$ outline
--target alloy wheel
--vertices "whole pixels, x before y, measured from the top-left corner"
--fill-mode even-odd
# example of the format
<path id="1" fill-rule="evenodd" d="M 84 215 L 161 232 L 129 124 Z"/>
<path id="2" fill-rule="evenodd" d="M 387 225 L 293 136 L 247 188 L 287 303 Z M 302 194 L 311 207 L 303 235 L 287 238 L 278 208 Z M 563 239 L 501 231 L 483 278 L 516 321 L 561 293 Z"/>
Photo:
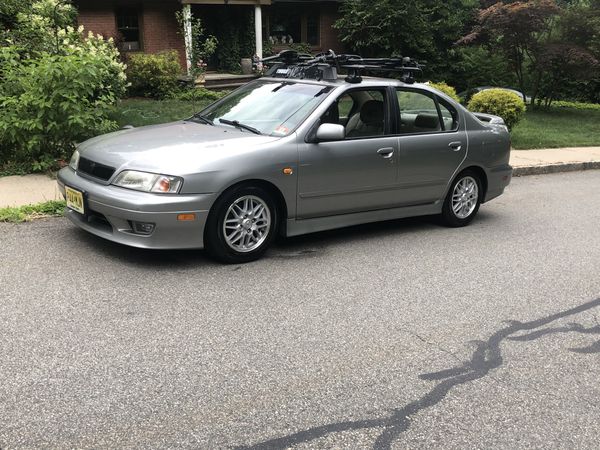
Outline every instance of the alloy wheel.
<path id="1" fill-rule="evenodd" d="M 478 200 L 479 192 L 477 181 L 472 176 L 466 176 L 458 181 L 455 186 L 452 195 L 451 207 L 453 212 L 457 218 L 464 219 L 470 216 L 476 208 Z"/>
<path id="2" fill-rule="evenodd" d="M 255 250 L 263 244 L 269 233 L 271 226 L 271 216 L 268 205 L 261 198 L 251 195 L 247 195 L 239 198 L 230 205 L 225 215 L 223 223 L 223 233 L 225 241 L 230 248 L 238 252 L 246 253 Z"/>

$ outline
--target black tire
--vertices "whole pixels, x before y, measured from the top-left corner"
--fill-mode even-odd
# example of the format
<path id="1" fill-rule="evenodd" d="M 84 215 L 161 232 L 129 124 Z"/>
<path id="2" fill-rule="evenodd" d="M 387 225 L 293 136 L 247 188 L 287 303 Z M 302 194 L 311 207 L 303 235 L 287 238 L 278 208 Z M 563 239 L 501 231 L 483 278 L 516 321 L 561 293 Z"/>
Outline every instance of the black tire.
<path id="1" fill-rule="evenodd" d="M 459 174 L 455 179 L 452 184 L 445 199 L 442 210 L 441 217 L 443 224 L 450 227 L 462 227 L 467 225 L 473 220 L 479 209 L 483 193 L 482 188 L 482 183 L 479 176 L 475 171 L 467 169 Z M 452 207 L 453 195 L 457 186 L 461 182 L 466 183 L 471 181 L 469 180 L 474 180 L 477 187 L 477 193 L 474 206 L 470 212 L 469 211 L 472 208 L 468 208 L 464 211 L 458 210 L 458 214 Z M 467 215 L 463 217 L 468 211 Z"/>
<path id="2" fill-rule="evenodd" d="M 205 228 L 204 237 L 205 250 L 215 259 L 221 262 L 229 264 L 247 263 L 259 259 L 267 251 L 277 234 L 279 219 L 279 213 L 273 196 L 267 191 L 260 187 L 248 185 L 243 185 L 225 192 L 215 203 L 211 209 Z M 267 208 L 270 221 L 268 228 L 258 240 L 256 248 L 250 250 L 238 251 L 234 246 L 239 248 L 244 238 L 236 244 L 229 244 L 224 228 L 224 222 L 228 214 L 232 221 L 230 209 L 240 200 L 249 197 L 258 203 L 259 199 Z M 254 240 L 254 231 L 246 230 Z M 237 225 L 244 233 L 243 224 Z M 232 230 L 232 235 L 238 231 Z M 248 248 L 253 247 L 249 244 Z"/>

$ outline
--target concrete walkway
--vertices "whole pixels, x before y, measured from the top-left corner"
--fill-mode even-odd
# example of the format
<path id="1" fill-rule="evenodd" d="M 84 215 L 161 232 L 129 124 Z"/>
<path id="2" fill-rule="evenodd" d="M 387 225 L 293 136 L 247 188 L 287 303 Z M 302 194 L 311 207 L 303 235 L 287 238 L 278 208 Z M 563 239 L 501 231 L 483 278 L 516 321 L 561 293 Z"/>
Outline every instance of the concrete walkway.
<path id="1" fill-rule="evenodd" d="M 56 180 L 47 175 L 41 174 L 33 174 L 22 176 L 12 176 L 0 177 L 0 208 L 11 206 L 18 206 L 43 202 L 51 200 L 62 200 L 62 196 L 58 189 Z"/>
<path id="2" fill-rule="evenodd" d="M 512 150 L 510 162 L 514 169 L 513 175 L 517 176 L 589 169 L 600 169 L 600 147 L 582 147 L 578 148 L 544 149 L 538 150 Z M 46 175 L 34 174 L 33 175 L 0 177 L 0 208 L 10 206 L 19 206 L 53 200 L 63 199 L 57 187 L 56 180 Z"/>
<path id="3" fill-rule="evenodd" d="M 600 147 L 581 147 L 577 148 L 544 149 L 538 150 L 511 150 L 510 164 L 514 167 L 514 176 L 559 172 L 566 171 L 600 168 Z"/>

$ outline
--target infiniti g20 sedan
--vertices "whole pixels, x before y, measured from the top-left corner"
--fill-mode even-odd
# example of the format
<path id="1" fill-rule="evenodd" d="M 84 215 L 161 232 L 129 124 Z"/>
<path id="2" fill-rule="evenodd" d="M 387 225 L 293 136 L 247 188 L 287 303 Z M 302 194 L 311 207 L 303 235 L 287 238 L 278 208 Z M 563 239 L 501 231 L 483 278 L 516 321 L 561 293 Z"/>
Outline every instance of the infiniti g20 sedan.
<path id="1" fill-rule="evenodd" d="M 226 263 L 248 262 L 262 256 L 277 235 L 290 236 L 370 222 L 437 213 L 447 225 L 457 228 L 471 223 L 481 204 L 501 195 L 511 179 L 512 169 L 509 164 L 510 136 L 501 118 L 473 113 L 427 85 L 380 78 L 361 78 L 359 82 L 330 79 L 264 77 L 245 85 L 186 120 L 159 125 L 123 130 L 90 139 L 77 147 L 68 166 L 59 172 L 58 184 L 67 201 L 66 216 L 79 227 L 103 238 L 130 246 L 155 249 L 205 248 L 212 256 Z"/>

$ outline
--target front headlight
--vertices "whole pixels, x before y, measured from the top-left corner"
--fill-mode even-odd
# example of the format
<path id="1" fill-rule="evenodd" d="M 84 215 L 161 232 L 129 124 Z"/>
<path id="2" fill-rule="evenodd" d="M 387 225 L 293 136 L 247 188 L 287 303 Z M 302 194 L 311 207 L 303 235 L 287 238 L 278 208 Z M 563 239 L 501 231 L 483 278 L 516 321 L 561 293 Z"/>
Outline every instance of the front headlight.
<path id="1" fill-rule="evenodd" d="M 147 192 L 162 193 L 177 193 L 182 184 L 183 180 L 179 177 L 129 170 L 127 170 L 120 173 L 113 182 L 114 185 L 130 189 Z"/>
<path id="2" fill-rule="evenodd" d="M 75 150 L 71 158 L 69 163 L 69 167 L 73 170 L 76 171 L 78 167 L 79 159 L 80 156 L 78 150 Z"/>

